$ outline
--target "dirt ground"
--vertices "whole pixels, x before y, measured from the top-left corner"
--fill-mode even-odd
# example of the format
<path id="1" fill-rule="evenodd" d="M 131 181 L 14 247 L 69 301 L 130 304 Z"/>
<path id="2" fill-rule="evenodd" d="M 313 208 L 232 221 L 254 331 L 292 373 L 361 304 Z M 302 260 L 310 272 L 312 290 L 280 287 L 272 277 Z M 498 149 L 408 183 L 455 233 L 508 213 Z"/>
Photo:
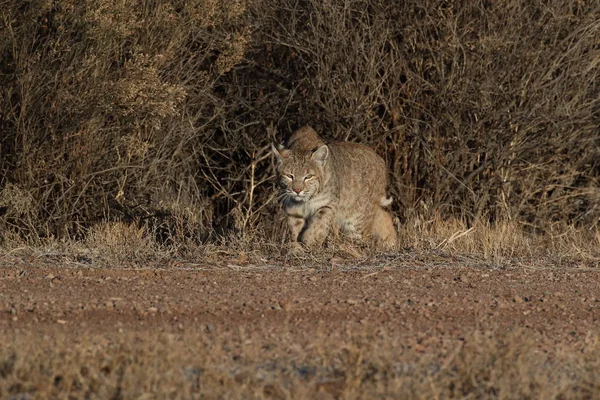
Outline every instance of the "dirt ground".
<path id="1" fill-rule="evenodd" d="M 176 330 L 218 329 L 225 331 L 244 327 L 249 330 L 276 331 L 285 323 L 294 334 L 310 336 L 315 330 L 334 332 L 343 329 L 359 329 L 364 325 L 381 327 L 403 338 L 418 340 L 428 336 L 458 341 L 474 329 L 522 328 L 542 333 L 549 338 L 561 339 L 577 337 L 600 329 L 600 271 L 594 268 L 529 268 L 525 267 L 490 269 L 483 267 L 415 267 L 351 270 L 308 268 L 214 268 L 191 270 L 164 269 L 158 270 L 89 269 L 52 267 L 39 267 L 25 264 L 0 269 L 0 323 L 3 330 L 46 330 L 48 326 L 63 326 L 66 331 L 89 330 L 103 332 L 109 324 L 123 330 L 143 330 L 150 326 L 163 331 Z"/>
<path id="2" fill-rule="evenodd" d="M 90 268 L 57 264 L 38 265 L 22 260 L 3 264 L 0 269 L 0 330 L 5 342 L 17 343 L 20 336 L 50 335 L 63 337 L 66 342 L 83 337 L 104 338 L 108 341 L 152 332 L 194 337 L 237 337 L 263 352 L 283 341 L 282 354 L 306 353 L 316 348 L 359 337 L 388 354 L 428 354 L 441 359 L 460 350 L 475 332 L 501 337 L 517 332 L 530 338 L 533 346 L 548 354 L 560 347 L 576 353 L 600 336 L 600 269 L 576 265 L 557 267 L 524 264 L 500 267 L 451 261 L 434 264 L 404 262 L 397 265 L 390 261 L 384 266 L 354 266 L 341 264 L 311 267 L 274 265 L 256 266 L 168 266 L 150 269 Z M 271 355 L 258 353 L 254 357 L 268 359 Z"/>

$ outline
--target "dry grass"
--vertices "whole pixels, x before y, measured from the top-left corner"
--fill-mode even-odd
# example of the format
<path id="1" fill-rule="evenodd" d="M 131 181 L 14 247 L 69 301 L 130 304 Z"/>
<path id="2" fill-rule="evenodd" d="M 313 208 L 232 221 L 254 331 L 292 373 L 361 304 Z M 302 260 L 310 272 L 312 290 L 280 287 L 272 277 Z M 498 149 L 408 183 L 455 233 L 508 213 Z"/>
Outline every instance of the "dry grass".
<path id="1" fill-rule="evenodd" d="M 530 232 L 519 224 L 510 221 L 501 223 L 478 222 L 470 226 L 463 221 L 457 219 L 443 220 L 438 217 L 428 221 L 417 220 L 401 226 L 400 230 L 401 246 L 425 252 L 433 250 L 438 250 L 449 254 L 464 255 L 470 255 L 502 264 L 514 262 L 519 259 L 537 260 L 542 263 L 562 264 L 564 262 L 590 262 L 597 265 L 600 260 L 600 232 L 597 228 L 588 230 L 578 229 L 571 226 L 556 226 L 551 230 L 542 234 Z"/>
<path id="2" fill-rule="evenodd" d="M 100 266 L 112 268 L 172 268 L 197 266 L 216 267 L 232 267 L 236 269 L 309 265 L 330 267 L 339 262 L 349 265 L 363 265 L 373 269 L 383 265 L 402 265 L 415 257 L 431 261 L 462 262 L 500 266 L 527 265 L 538 268 L 551 268 L 565 266 L 596 267 L 600 265 L 600 233 L 597 229 L 585 230 L 568 226 L 541 234 L 528 233 L 520 226 L 511 222 L 493 224 L 480 222 L 470 226 L 459 220 L 433 219 L 429 221 L 416 220 L 399 226 L 399 243 L 396 249 L 385 252 L 342 238 L 331 238 L 321 250 L 316 250 L 299 257 L 290 255 L 284 234 L 277 242 L 266 240 L 258 234 L 244 234 L 221 237 L 210 243 L 202 243 L 192 237 L 178 236 L 164 243 L 154 228 L 137 224 L 115 223 L 99 224 L 92 228 L 84 241 L 49 238 L 28 241 L 16 235 L 8 236 L 0 247 L 0 261 L 35 260 L 42 263 L 55 262 L 69 263 L 75 266 Z"/>
<path id="3" fill-rule="evenodd" d="M 312 399 L 402 398 L 421 399 L 444 398 L 478 399 L 487 398 L 499 399 L 518 398 L 568 399 L 597 398 L 600 394 L 597 378 L 598 358 L 600 354 L 597 337 L 588 337 L 583 348 L 549 343 L 536 334 L 523 332 L 498 335 L 476 331 L 454 347 L 443 349 L 404 345 L 380 333 L 353 334 L 338 338 L 316 337 L 309 343 L 297 343 L 285 335 L 270 336 L 249 335 L 241 331 L 230 336 L 211 333 L 179 334 L 127 334 L 83 335 L 74 340 L 61 333 L 2 335 L 0 342 L 0 397 L 15 399 L 85 398 L 92 399 L 122 398 L 193 399 L 207 398 Z"/>

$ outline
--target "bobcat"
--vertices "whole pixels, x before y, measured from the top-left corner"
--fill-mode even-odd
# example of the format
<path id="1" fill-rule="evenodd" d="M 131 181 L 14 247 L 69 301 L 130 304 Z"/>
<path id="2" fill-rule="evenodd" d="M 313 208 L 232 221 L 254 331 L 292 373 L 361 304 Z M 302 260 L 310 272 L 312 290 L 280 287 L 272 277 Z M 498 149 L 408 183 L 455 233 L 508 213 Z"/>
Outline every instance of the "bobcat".
<path id="1" fill-rule="evenodd" d="M 363 145 L 350 142 L 334 142 L 326 144 L 312 128 L 305 126 L 293 133 L 285 146 L 271 147 L 277 159 L 277 172 L 281 193 L 280 197 L 287 215 L 293 250 L 297 251 L 302 249 L 301 243 L 310 248 L 321 246 L 333 227 L 338 228 L 352 238 L 373 240 L 380 247 L 389 249 L 396 245 L 397 237 L 391 215 L 382 208 L 391 204 L 393 198 L 386 198 L 387 172 L 385 161 L 371 149 Z"/>

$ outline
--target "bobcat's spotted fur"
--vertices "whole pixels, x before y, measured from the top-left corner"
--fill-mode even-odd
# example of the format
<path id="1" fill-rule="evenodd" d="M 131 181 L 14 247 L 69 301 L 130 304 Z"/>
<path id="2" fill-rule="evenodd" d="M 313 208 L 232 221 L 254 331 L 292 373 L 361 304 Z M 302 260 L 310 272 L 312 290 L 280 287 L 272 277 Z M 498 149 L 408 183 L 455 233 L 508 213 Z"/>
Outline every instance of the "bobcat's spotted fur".
<path id="1" fill-rule="evenodd" d="M 384 160 L 371 149 L 363 145 L 350 142 L 334 142 L 326 144 L 312 128 L 305 126 L 292 134 L 285 147 L 273 147 L 273 151 L 278 161 L 277 171 L 279 184 L 281 188 L 281 199 L 287 215 L 292 243 L 298 246 L 297 241 L 309 247 L 314 247 L 322 245 L 332 228 L 337 228 L 356 239 L 374 240 L 377 245 L 388 249 L 396 245 L 397 237 L 391 216 L 383 207 L 388 206 L 393 199 L 386 197 L 387 171 Z"/>

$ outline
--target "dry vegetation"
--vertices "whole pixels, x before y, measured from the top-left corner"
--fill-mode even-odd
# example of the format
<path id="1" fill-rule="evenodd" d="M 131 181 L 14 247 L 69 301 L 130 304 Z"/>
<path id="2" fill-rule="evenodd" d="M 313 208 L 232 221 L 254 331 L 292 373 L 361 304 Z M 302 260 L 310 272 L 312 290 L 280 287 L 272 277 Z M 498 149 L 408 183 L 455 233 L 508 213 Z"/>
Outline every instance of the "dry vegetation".
<path id="1" fill-rule="evenodd" d="M 83 337 L 74 343 L 61 343 L 61 335 L 24 335 L 12 342 L 0 341 L 0 397 L 15 399 L 85 398 L 90 399 L 217 399 L 367 399 L 423 399 L 446 398 L 477 399 L 563 399 L 599 398 L 600 390 L 597 379 L 600 350 L 597 337 L 589 337 L 585 348 L 579 349 L 566 345 L 548 351 L 539 335 L 516 333 L 495 337 L 479 331 L 469 335 L 461 346 L 441 352 L 435 355 L 412 348 L 380 333 L 371 333 L 334 339 L 322 337 L 312 342 L 309 350 L 284 336 L 263 340 L 241 331 L 235 335 L 224 336 L 207 333 L 198 335 L 162 334 L 120 335 L 108 340 L 104 337 Z"/>
<path id="2" fill-rule="evenodd" d="M 2 9 L 0 79 L 0 227 L 3 238 L 83 238 L 96 223 L 122 221 L 142 227 L 165 245 L 188 240 L 204 242 L 218 235 L 236 234 L 268 239 L 280 235 L 280 225 L 273 223 L 272 168 L 268 144 L 308 121 L 327 138 L 359 141 L 374 146 L 391 167 L 394 211 L 402 224 L 422 226 L 453 217 L 466 227 L 505 223 L 522 231 L 551 234 L 564 233 L 567 225 L 597 232 L 600 213 L 599 65 L 600 7 L 595 1 L 424 1 L 420 2 L 269 0 L 149 2 L 51 1 L 8 1 Z"/>
<path id="3" fill-rule="evenodd" d="M 524 257 L 561 264 L 566 260 L 597 266 L 600 255 L 600 2 L 591 0 L 422 0 L 417 2 L 378 0 L 180 0 L 176 1 L 70 0 L 7 0 L 0 11 L 0 248 L 3 260 L 55 258 L 85 264 L 106 261 L 112 266 L 166 259 L 239 260 L 240 265 L 261 263 L 267 253 L 279 257 L 284 228 L 276 213 L 270 144 L 308 122 L 327 139 L 350 140 L 372 145 L 388 164 L 402 250 L 396 257 L 418 253 L 475 255 L 502 264 Z M 408 348 L 375 331 L 359 337 L 317 338 L 308 352 L 282 335 L 268 345 L 247 336 L 126 334 L 112 338 L 89 336 L 72 343 L 55 332 L 0 334 L 0 398 L 114 398 L 427 398 L 599 398 L 597 331 L 577 345 L 553 348 L 541 335 L 517 332 L 499 337 L 476 331 L 457 350 L 430 354 Z M 326 248 L 328 261 L 343 254 L 360 258 L 363 249 Z"/>

